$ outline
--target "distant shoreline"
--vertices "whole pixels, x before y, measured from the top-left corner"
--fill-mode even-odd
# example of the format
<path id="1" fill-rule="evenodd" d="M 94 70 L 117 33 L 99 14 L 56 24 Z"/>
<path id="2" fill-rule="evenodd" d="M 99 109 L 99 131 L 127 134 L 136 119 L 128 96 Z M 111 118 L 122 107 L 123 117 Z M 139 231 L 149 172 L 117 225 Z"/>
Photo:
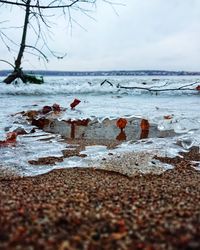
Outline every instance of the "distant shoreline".
<path id="1" fill-rule="evenodd" d="M 43 76 L 105 76 L 103 77 L 112 76 L 200 76 L 200 72 L 180 71 L 172 71 L 152 70 L 123 70 L 103 71 L 54 71 L 34 70 L 25 70 L 25 72 Z M 3 77 L 8 75 L 11 71 L 9 70 L 0 70 L 0 76 Z"/>

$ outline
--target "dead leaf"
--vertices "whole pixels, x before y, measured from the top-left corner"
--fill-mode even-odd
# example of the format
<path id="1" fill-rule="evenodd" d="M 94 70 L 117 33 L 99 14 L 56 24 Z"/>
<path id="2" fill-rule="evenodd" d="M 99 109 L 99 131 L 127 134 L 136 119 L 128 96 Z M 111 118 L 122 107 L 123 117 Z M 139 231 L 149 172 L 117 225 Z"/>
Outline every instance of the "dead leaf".
<path id="1" fill-rule="evenodd" d="M 123 118 L 119 118 L 121 119 L 118 119 L 117 123 L 116 123 L 118 128 L 123 129 L 125 128 L 127 124 L 127 120 Z"/>
<path id="2" fill-rule="evenodd" d="M 149 130 L 150 125 L 148 121 L 149 120 L 143 119 L 142 118 L 140 126 L 142 130 Z"/>
<path id="3" fill-rule="evenodd" d="M 42 109 L 42 113 L 45 114 L 46 114 L 52 111 L 52 107 L 50 106 L 44 106 Z"/>
<path id="4" fill-rule="evenodd" d="M 196 88 L 196 90 L 200 91 L 200 86 L 199 84 Z"/>
<path id="5" fill-rule="evenodd" d="M 74 100 L 70 105 L 71 109 L 74 109 L 81 101 L 78 99 L 74 99 Z"/>
<path id="6" fill-rule="evenodd" d="M 165 119 L 167 120 L 172 119 L 172 116 L 170 115 L 165 115 L 164 118 Z"/>

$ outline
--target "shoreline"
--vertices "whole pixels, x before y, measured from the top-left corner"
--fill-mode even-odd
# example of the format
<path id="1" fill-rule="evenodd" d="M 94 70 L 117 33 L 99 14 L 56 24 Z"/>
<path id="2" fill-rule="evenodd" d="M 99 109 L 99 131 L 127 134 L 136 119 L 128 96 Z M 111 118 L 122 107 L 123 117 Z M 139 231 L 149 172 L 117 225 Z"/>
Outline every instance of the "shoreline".
<path id="1" fill-rule="evenodd" d="M 191 167 L 188 159 L 197 159 L 200 152 L 193 150 L 182 158 L 173 160 L 176 168 L 164 172 L 159 175 L 147 174 L 140 174 L 130 177 L 111 171 L 85 168 L 79 168 L 54 170 L 46 174 L 34 177 L 26 177 L 13 180 L 0 180 L 0 197 L 1 201 L 0 208 L 1 217 L 0 222 L 0 249 L 54 249 L 65 250 L 80 249 L 97 250 L 103 249 L 107 250 L 124 249 L 200 249 L 199 233 L 200 229 L 200 172 Z"/>
<path id="2" fill-rule="evenodd" d="M 43 169 L 47 166 L 47 171 L 42 173 L 39 173 L 35 175 L 24 175 L 14 168 L 4 167 L 4 165 L 0 163 L 0 180 L 12 180 L 24 178 L 38 177 L 42 175 L 50 173 L 57 170 L 60 171 L 67 169 L 92 169 L 118 173 L 125 176 L 132 177 L 137 175 L 146 174 L 152 174 L 159 175 L 163 173 L 169 169 L 173 169 L 177 164 L 181 163 L 184 165 L 191 165 L 195 169 L 200 170 L 200 165 L 196 162 L 200 162 L 200 154 L 199 147 L 194 146 L 187 152 L 179 152 L 179 155 L 173 158 L 159 156 L 159 152 L 155 150 L 154 154 L 146 151 L 142 152 L 129 152 L 109 153 L 97 161 L 92 162 L 86 166 L 82 166 L 54 168 L 56 162 L 64 161 L 62 160 L 73 156 L 77 156 L 83 158 L 87 157 L 84 151 L 86 146 L 91 146 L 96 145 L 105 146 L 109 149 L 115 148 L 118 144 L 115 142 L 106 140 L 103 142 L 95 144 L 93 140 L 84 140 L 84 142 L 80 140 L 75 141 L 79 144 L 74 144 L 75 148 L 71 149 L 67 149 L 63 150 L 63 157 L 55 157 L 51 156 L 39 158 L 36 160 L 29 160 L 29 163 L 37 169 L 37 165 L 43 165 Z M 48 166 L 52 166 L 52 170 L 48 170 Z"/>

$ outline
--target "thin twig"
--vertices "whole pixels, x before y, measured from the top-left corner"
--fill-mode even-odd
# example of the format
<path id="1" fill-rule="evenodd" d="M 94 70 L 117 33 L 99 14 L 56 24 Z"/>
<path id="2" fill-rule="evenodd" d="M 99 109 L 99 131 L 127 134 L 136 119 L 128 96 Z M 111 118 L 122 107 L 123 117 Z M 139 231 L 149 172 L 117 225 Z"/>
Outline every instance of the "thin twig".
<path id="1" fill-rule="evenodd" d="M 72 7 L 74 5 L 79 2 L 84 3 L 88 1 L 76 0 L 74 1 L 70 4 L 58 5 L 39 5 L 39 7 L 36 3 L 36 5 L 31 5 L 31 4 L 29 5 L 31 9 L 32 8 L 48 9 L 53 9 L 68 8 Z M 27 5 L 26 3 L 12 2 L 13 1 L 0 0 L 0 3 L 4 3 L 9 5 L 13 5 L 26 7 Z M 57 2 L 56 0 L 55 2 Z"/>
<path id="2" fill-rule="evenodd" d="M 0 59 L 0 61 L 8 64 L 14 69 L 15 68 L 14 65 L 7 61 L 2 59 Z"/>
<path id="3" fill-rule="evenodd" d="M 151 92 L 158 92 L 175 91 L 181 91 L 179 90 L 183 91 L 188 90 L 186 91 L 195 90 L 195 89 L 188 88 L 186 87 L 192 86 L 198 83 L 196 81 L 195 83 L 191 83 L 180 87 L 178 88 L 168 88 L 160 89 L 162 88 L 157 89 L 153 87 L 148 88 L 146 87 L 137 87 L 121 86 L 119 83 L 116 87 L 120 89 L 124 89 L 137 90 L 143 90 Z M 100 83 L 100 86 L 102 86 L 106 83 L 107 83 L 111 86 L 113 87 L 114 86 L 111 82 L 106 79 Z M 93 83 L 89 82 L 87 82 L 91 85 Z M 167 85 L 167 84 L 162 85 L 164 86 L 160 86 L 163 87 Z"/>

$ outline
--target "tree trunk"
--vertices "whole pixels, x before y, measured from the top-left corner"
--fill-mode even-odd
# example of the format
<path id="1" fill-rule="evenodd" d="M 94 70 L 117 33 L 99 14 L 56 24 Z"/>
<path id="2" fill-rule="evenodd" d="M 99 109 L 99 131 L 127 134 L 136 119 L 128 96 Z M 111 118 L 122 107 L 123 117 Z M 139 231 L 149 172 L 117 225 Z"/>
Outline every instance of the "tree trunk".
<path id="1" fill-rule="evenodd" d="M 8 76 L 4 81 L 4 82 L 8 84 L 12 83 L 15 79 L 19 78 L 24 82 L 26 82 L 26 78 L 22 70 L 21 66 L 21 62 L 24 52 L 26 44 L 27 29 L 28 27 L 30 11 L 30 6 L 31 0 L 27 0 L 26 5 L 26 9 L 25 13 L 24 24 L 23 29 L 21 42 L 20 47 L 17 58 L 15 61 L 15 67 L 13 72 L 9 75 Z"/>

